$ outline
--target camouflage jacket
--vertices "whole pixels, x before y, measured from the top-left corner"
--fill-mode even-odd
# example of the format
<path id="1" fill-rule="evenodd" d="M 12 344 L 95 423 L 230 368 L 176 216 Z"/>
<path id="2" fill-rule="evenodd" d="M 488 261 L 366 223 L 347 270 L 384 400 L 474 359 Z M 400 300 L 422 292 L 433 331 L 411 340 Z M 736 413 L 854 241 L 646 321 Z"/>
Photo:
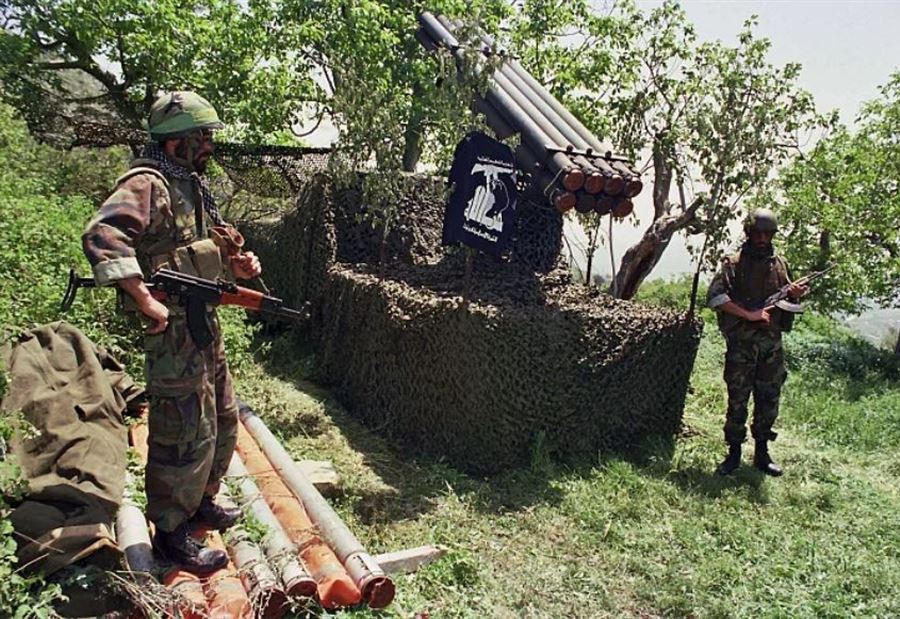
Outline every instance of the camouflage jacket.
<path id="1" fill-rule="evenodd" d="M 147 276 L 158 268 L 169 268 L 201 277 L 214 278 L 223 274 L 222 258 L 214 242 L 208 238 L 210 222 L 203 208 L 198 179 L 192 178 L 178 178 L 164 175 L 156 169 L 154 160 L 134 160 L 132 169 L 117 181 L 116 187 L 87 227 L 82 237 L 83 249 L 90 263 L 98 286 L 110 285 L 121 279 Z"/>
<path id="2" fill-rule="evenodd" d="M 790 271 L 784 258 L 774 252 L 768 257 L 753 257 L 743 249 L 723 258 L 720 268 L 709 286 L 707 301 L 710 308 L 717 310 L 718 326 L 723 333 L 728 334 L 743 331 L 750 331 L 767 328 L 761 323 L 751 323 L 718 309 L 728 301 L 733 301 L 745 309 L 752 310 L 761 308 L 766 298 L 791 281 Z M 770 329 L 778 331 L 788 331 L 791 327 L 793 315 L 773 307 L 769 312 L 772 319 Z"/>

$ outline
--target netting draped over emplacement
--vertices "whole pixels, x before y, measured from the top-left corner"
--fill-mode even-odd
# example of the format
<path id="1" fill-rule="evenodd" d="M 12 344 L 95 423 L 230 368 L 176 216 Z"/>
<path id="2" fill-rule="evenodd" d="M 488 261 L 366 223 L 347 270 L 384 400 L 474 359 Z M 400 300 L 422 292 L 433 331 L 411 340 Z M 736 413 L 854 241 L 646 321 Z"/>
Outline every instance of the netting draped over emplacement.
<path id="1" fill-rule="evenodd" d="M 467 278 L 465 253 L 440 247 L 444 196 L 443 180 L 417 176 L 407 176 L 393 225 L 386 237 L 364 217 L 369 208 L 358 188 L 340 188 L 326 175 L 317 175 L 302 191 L 293 210 L 281 218 L 244 227 L 249 243 L 261 255 L 269 280 L 292 305 L 309 301 L 313 308 L 312 332 L 317 359 L 317 373 L 354 415 L 415 451 L 440 455 L 464 470 L 491 472 L 526 463 L 538 444 L 544 451 L 566 458 L 597 454 L 598 450 L 626 447 L 649 435 L 677 433 L 701 325 L 681 315 L 620 300 L 572 282 L 559 263 L 562 217 L 545 203 L 522 200 L 512 250 L 503 262 L 477 255 Z"/>

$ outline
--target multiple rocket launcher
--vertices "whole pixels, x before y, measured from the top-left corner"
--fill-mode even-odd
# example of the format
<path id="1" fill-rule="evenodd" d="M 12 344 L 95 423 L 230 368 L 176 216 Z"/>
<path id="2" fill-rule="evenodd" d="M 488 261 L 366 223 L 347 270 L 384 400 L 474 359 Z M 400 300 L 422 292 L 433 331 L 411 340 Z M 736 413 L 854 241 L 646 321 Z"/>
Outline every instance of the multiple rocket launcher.
<path id="1" fill-rule="evenodd" d="M 519 132 L 522 140 L 515 153 L 518 167 L 530 175 L 533 184 L 561 213 L 573 208 L 584 213 L 595 211 L 602 216 L 610 212 L 615 217 L 625 217 L 633 211 L 632 199 L 644 188 L 640 176 L 623 158 L 613 155 L 610 147 L 602 143 L 549 92 L 513 58 L 508 57 L 493 74 L 486 94 L 475 102 L 475 108 L 484 115 L 487 123 L 501 140 Z M 454 33 L 460 25 L 442 16 L 424 12 L 419 17 L 420 27 L 416 33 L 417 40 L 429 51 L 444 47 L 460 62 L 463 54 L 460 44 Z M 487 56 L 495 55 L 493 39 L 481 34 L 482 52 Z"/>

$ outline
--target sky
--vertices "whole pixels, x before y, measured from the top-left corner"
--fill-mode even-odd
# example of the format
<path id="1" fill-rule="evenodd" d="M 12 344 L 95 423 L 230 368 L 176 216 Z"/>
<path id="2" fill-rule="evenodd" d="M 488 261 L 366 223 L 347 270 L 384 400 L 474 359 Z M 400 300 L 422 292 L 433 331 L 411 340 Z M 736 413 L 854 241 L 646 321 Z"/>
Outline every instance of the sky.
<path id="1" fill-rule="evenodd" d="M 759 19 L 757 32 L 772 41 L 770 57 L 773 64 L 779 65 L 798 61 L 803 67 L 799 84 L 811 92 L 821 110 L 838 109 L 844 122 L 851 124 L 861 103 L 878 96 L 878 86 L 886 81 L 890 74 L 900 69 L 900 0 L 683 0 L 682 4 L 702 41 L 718 39 L 733 44 L 744 20 L 755 13 Z M 661 2 L 637 1 L 641 8 L 651 8 Z"/>

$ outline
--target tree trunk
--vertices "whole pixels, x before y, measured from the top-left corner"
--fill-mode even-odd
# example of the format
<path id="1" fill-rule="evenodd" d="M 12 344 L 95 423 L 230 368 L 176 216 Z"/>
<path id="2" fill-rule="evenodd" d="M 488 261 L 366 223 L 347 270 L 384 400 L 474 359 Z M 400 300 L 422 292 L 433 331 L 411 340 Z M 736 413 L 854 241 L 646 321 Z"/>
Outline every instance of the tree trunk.
<path id="1" fill-rule="evenodd" d="M 618 270 L 614 275 L 608 293 L 618 298 L 627 299 L 633 298 L 641 284 L 657 264 L 675 232 L 687 226 L 694 219 L 694 209 L 688 209 L 676 215 L 670 215 L 671 205 L 668 199 L 673 178 L 673 169 L 669 162 L 672 154 L 665 136 L 660 135 L 654 140 L 653 155 L 654 182 L 653 191 L 654 220 L 641 239 L 626 251 L 621 260 Z"/>
<path id="2" fill-rule="evenodd" d="M 597 218 L 597 223 L 592 233 L 589 233 L 589 239 L 587 251 L 587 256 L 585 282 L 586 287 L 590 288 L 593 284 L 592 275 L 593 260 L 597 247 L 597 241 L 602 220 L 598 215 Z"/>
<path id="3" fill-rule="evenodd" d="M 659 261 L 663 253 L 668 246 L 674 233 L 686 227 L 694 219 L 694 212 L 690 210 L 676 215 L 666 215 L 656 220 L 648 229 L 637 243 L 627 250 L 621 260 L 619 268 L 610 287 L 609 293 L 617 298 L 632 299 L 642 283 Z"/>
<path id="4" fill-rule="evenodd" d="M 895 342 L 895 347 L 894 351 L 895 355 L 896 355 L 900 356 L 900 330 L 898 330 L 898 335 L 896 343 Z"/>
<path id="5" fill-rule="evenodd" d="M 417 164 L 421 156 L 422 138 L 421 128 L 422 129 L 421 119 L 414 119 L 418 122 L 411 118 L 407 125 L 404 135 L 404 149 L 402 163 L 403 171 L 408 172 L 415 172 Z"/>

